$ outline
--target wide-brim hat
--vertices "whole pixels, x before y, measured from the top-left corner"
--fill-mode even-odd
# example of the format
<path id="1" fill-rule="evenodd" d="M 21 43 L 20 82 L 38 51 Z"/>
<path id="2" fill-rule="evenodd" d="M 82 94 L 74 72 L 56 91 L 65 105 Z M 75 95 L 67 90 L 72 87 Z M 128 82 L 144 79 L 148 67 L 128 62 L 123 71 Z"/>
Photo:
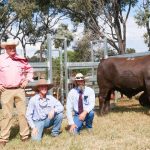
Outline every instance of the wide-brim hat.
<path id="1" fill-rule="evenodd" d="M 82 73 L 77 73 L 74 79 L 75 81 L 84 80 L 85 80 L 85 78 Z"/>
<path id="2" fill-rule="evenodd" d="M 7 39 L 7 41 L 3 42 L 0 43 L 1 48 L 6 48 L 4 47 L 8 46 L 12 45 L 17 46 L 19 43 L 20 42 L 14 39 Z"/>
<path id="3" fill-rule="evenodd" d="M 41 86 L 47 86 L 48 88 L 48 90 L 52 88 L 53 86 L 53 84 L 47 82 L 47 80 L 43 79 L 39 79 L 39 81 L 38 81 L 33 89 L 33 90 L 38 91 L 38 88 Z"/>
<path id="4" fill-rule="evenodd" d="M 85 76 L 81 73 L 77 73 L 76 76 L 71 78 L 70 80 L 71 82 L 80 81 L 88 81 L 89 79 L 89 77 L 83 77 Z"/>

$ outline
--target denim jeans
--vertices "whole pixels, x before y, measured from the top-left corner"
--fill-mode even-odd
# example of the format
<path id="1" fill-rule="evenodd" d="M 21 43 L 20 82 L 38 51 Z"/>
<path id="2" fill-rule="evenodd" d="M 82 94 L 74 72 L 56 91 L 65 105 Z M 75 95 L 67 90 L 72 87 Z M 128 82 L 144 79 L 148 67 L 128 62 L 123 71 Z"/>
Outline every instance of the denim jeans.
<path id="1" fill-rule="evenodd" d="M 32 136 L 32 140 L 40 141 L 42 137 L 44 128 L 48 128 L 52 126 L 53 126 L 51 133 L 52 132 L 51 134 L 58 135 L 60 131 L 61 126 L 63 117 L 63 113 L 58 113 L 60 114 L 56 114 L 53 119 L 49 120 L 51 119 L 47 118 L 44 120 L 38 121 L 34 121 L 34 123 L 37 129 L 38 129 L 38 133 L 37 136 L 30 135 Z"/>
<path id="2" fill-rule="evenodd" d="M 83 125 L 83 122 L 85 122 L 86 129 L 87 128 L 92 128 L 92 125 L 94 117 L 94 111 L 93 110 L 89 112 L 86 116 L 84 121 L 80 120 L 79 119 L 79 115 L 76 111 L 74 117 L 74 121 L 77 127 L 75 132 L 79 133 Z"/>

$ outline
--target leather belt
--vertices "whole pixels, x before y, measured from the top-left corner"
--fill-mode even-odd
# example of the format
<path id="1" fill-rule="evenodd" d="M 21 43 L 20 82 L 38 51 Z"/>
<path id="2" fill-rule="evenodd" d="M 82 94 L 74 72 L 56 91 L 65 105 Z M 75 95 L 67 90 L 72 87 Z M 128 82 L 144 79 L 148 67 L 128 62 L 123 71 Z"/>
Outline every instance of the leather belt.
<path id="1" fill-rule="evenodd" d="M 21 87 L 5 87 L 5 89 L 19 89 Z"/>

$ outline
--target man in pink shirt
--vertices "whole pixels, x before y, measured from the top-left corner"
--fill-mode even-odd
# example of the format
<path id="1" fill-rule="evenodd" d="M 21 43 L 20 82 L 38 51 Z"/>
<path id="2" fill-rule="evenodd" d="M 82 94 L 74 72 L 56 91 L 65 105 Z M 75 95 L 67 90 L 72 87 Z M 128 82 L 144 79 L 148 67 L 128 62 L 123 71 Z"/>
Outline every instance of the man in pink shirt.
<path id="1" fill-rule="evenodd" d="M 22 141 L 26 141 L 29 137 L 29 129 L 25 116 L 26 109 L 25 100 L 25 92 L 24 90 L 27 85 L 29 81 L 32 81 L 33 75 L 33 70 L 31 66 L 28 63 L 27 59 L 21 57 L 16 54 L 16 47 L 19 43 L 13 39 L 8 39 L 7 42 L 2 42 L 0 46 L 6 50 L 6 53 L 0 55 L 0 91 L 3 117 L 1 121 L 1 130 L 0 143 L 0 147 L 6 145 L 6 144 L 9 140 L 11 124 L 12 116 L 13 112 L 13 108 L 14 102 L 18 113 L 20 130 L 20 136 Z"/>

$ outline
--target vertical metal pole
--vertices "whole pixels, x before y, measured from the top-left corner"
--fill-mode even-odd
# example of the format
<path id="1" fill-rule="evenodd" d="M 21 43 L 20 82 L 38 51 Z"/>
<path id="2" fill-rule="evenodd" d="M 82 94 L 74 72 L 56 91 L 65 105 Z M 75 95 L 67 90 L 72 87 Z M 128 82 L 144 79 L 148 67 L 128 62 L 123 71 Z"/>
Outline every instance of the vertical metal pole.
<path id="1" fill-rule="evenodd" d="M 64 93 L 63 80 L 63 69 L 62 56 L 62 50 L 60 47 L 59 49 L 60 63 L 60 83 L 61 97 L 61 102 L 64 106 Z"/>
<path id="2" fill-rule="evenodd" d="M 68 92 L 68 74 L 67 61 L 67 40 L 65 37 L 64 42 L 64 58 L 65 72 L 65 92 L 67 98 Z"/>
<path id="3" fill-rule="evenodd" d="M 51 41 L 52 43 L 51 35 L 49 34 L 47 34 L 47 40 L 48 54 L 48 63 L 47 61 L 48 65 L 48 81 L 49 83 L 53 83 L 53 79 L 52 70 L 52 48 Z M 52 93 L 52 91 L 50 90 L 51 95 Z"/>
<path id="4" fill-rule="evenodd" d="M 91 40 L 91 62 L 94 62 L 94 53 L 93 46 L 93 42 Z M 94 74 L 94 67 L 92 67 L 92 77 Z"/>
<path id="5" fill-rule="evenodd" d="M 108 57 L 108 51 L 107 42 L 107 38 L 105 36 L 104 41 L 104 58 L 107 59 Z"/>
<path id="6" fill-rule="evenodd" d="M 48 79 L 51 84 L 53 82 L 52 73 L 52 52 L 51 39 L 52 41 L 50 34 L 47 34 L 47 39 L 48 43 L 47 41 L 48 53 Z"/>
<path id="7" fill-rule="evenodd" d="M 91 40 L 90 44 L 91 42 L 91 62 L 94 62 L 94 54 L 93 51 L 94 53 L 93 46 L 93 42 Z M 94 66 L 92 66 L 92 79 L 94 79 Z M 93 89 L 94 87 L 94 81 L 92 81 Z"/>

